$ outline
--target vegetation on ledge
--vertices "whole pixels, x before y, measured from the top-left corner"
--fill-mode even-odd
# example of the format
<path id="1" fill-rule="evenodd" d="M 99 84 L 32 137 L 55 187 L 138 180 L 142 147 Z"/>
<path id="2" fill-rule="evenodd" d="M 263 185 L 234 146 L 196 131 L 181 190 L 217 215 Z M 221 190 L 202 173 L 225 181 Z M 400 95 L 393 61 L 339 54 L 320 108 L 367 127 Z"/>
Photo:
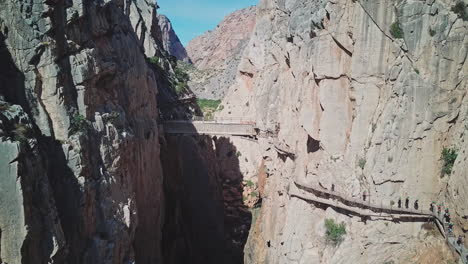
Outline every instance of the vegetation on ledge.
<path id="1" fill-rule="evenodd" d="M 340 244 L 344 239 L 344 235 L 346 234 L 346 228 L 344 223 L 339 223 L 341 224 L 335 223 L 336 222 L 332 219 L 326 219 L 325 221 L 326 235 L 327 242 L 329 242 L 336 246 Z"/>
<path id="2" fill-rule="evenodd" d="M 391 25 L 390 30 L 390 32 L 393 37 L 398 39 L 402 39 L 404 36 L 404 35 L 403 31 L 399 22 L 395 22 Z"/>
<path id="3" fill-rule="evenodd" d="M 205 118 L 210 119 L 214 118 L 214 114 L 216 111 L 220 111 L 224 108 L 223 107 L 221 104 L 221 100 L 201 99 L 197 99 L 197 101 L 198 105 L 203 113 Z"/>
<path id="4" fill-rule="evenodd" d="M 27 142 L 28 139 L 33 137 L 33 132 L 31 128 L 24 124 L 16 124 L 15 123 L 14 128 L 12 131 L 13 136 L 12 139 L 19 142 L 23 143 Z"/>
<path id="5" fill-rule="evenodd" d="M 190 78 L 187 72 L 182 68 L 177 65 L 174 71 L 175 75 L 175 91 L 178 96 L 189 89 L 188 82 Z"/>
<path id="6" fill-rule="evenodd" d="M 450 175 L 452 171 L 453 166 L 458 155 L 456 150 L 454 149 L 452 149 L 444 148 L 442 152 L 442 158 L 444 163 L 442 169 L 442 175 Z"/>
<path id="7" fill-rule="evenodd" d="M 84 132 L 87 130 L 88 126 L 88 122 L 84 116 L 79 114 L 77 114 L 72 117 L 72 119 L 71 117 L 70 124 L 71 122 L 69 130 L 71 134 L 74 134 L 80 132 Z"/>

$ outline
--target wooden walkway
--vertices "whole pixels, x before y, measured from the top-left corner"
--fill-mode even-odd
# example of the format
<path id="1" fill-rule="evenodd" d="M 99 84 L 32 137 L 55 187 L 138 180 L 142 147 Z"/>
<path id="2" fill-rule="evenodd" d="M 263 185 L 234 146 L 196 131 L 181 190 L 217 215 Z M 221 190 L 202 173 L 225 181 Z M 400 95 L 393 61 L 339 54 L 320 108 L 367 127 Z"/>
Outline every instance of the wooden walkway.
<path id="1" fill-rule="evenodd" d="M 298 198 L 309 202 L 321 204 L 339 209 L 351 214 L 372 219 L 385 219 L 393 221 L 410 221 L 415 222 L 433 220 L 451 248 L 459 254 L 463 263 L 468 264 L 468 250 L 462 245 L 459 246 L 456 242 L 457 238 L 448 233 L 448 228 L 443 220 L 443 216 L 429 210 L 404 208 L 398 208 L 398 206 L 391 206 L 383 205 L 383 201 L 378 204 L 369 200 L 365 201 L 360 199 L 353 198 L 336 192 L 327 190 L 319 186 L 313 186 L 299 183 L 295 183 L 290 190 L 290 196 Z"/>

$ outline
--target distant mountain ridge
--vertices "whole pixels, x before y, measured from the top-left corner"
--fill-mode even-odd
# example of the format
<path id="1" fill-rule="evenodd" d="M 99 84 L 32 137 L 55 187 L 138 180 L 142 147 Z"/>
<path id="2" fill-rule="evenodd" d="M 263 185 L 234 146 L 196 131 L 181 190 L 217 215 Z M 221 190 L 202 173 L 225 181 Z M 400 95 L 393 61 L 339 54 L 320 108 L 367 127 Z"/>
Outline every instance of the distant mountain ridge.
<path id="1" fill-rule="evenodd" d="M 190 72 L 191 80 L 189 84 L 192 89 L 198 97 L 213 99 L 219 99 L 223 98 L 227 90 L 234 82 L 237 72 L 237 68 L 244 51 L 249 41 L 255 26 L 256 20 L 256 7 L 252 6 L 234 12 L 225 17 L 223 20 L 215 29 L 195 38 L 189 42 L 186 48 L 188 56 L 193 63 L 196 69 Z"/>
<path id="2" fill-rule="evenodd" d="M 183 61 L 189 63 L 190 61 L 185 48 L 182 44 L 179 38 L 175 32 L 172 26 L 171 22 L 167 16 L 161 14 L 157 14 L 158 24 L 160 28 L 162 35 L 162 40 L 163 48 L 171 55 L 177 58 L 177 60 Z"/>

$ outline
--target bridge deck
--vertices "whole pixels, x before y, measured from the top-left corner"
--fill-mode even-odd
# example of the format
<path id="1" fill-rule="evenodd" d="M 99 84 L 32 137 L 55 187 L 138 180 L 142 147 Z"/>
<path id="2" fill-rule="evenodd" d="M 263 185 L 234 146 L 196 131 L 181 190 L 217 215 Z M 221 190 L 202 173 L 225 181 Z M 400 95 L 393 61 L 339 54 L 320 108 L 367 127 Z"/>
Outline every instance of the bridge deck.
<path id="1" fill-rule="evenodd" d="M 163 125 L 164 132 L 167 134 L 189 134 L 212 135 L 223 135 L 246 136 L 256 136 L 255 124 L 247 122 L 243 123 L 231 121 L 166 121 Z"/>

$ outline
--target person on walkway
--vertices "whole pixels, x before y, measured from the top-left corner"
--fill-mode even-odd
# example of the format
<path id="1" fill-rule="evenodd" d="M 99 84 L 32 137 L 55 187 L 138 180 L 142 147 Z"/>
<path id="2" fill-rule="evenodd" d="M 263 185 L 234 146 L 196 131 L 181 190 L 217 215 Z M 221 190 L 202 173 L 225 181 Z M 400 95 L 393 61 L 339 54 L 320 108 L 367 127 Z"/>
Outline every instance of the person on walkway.
<path id="1" fill-rule="evenodd" d="M 414 203 L 414 207 L 416 211 L 417 210 L 419 209 L 418 199 L 416 199 Z"/>
<path id="2" fill-rule="evenodd" d="M 457 241 L 457 245 L 460 246 L 462 246 L 460 245 L 464 242 L 463 241 L 462 235 L 459 235 Z"/>
<path id="3" fill-rule="evenodd" d="M 439 204 L 437 208 L 437 212 L 439 216 L 441 212 L 441 204 Z"/>
<path id="4" fill-rule="evenodd" d="M 366 193 L 364 190 L 363 195 L 363 201 L 366 201 Z"/>
<path id="5" fill-rule="evenodd" d="M 445 220 L 448 224 L 451 220 L 450 214 L 446 212 L 444 215 Z"/>
<path id="6" fill-rule="evenodd" d="M 448 226 L 448 233 L 450 236 L 453 232 L 453 228 L 454 224 L 453 223 L 449 223 Z"/>
<path id="7" fill-rule="evenodd" d="M 405 202 L 405 206 L 408 210 L 409 206 L 409 196 L 407 196 Z"/>
<path id="8" fill-rule="evenodd" d="M 401 197 L 399 197 L 398 202 L 398 208 L 401 208 L 402 201 L 401 203 Z"/>
<path id="9" fill-rule="evenodd" d="M 331 186 L 331 191 L 334 192 L 335 190 L 335 186 L 333 183 Z"/>
<path id="10" fill-rule="evenodd" d="M 435 204 L 436 204 L 433 200 L 430 205 L 430 210 L 433 214 L 435 210 Z"/>

